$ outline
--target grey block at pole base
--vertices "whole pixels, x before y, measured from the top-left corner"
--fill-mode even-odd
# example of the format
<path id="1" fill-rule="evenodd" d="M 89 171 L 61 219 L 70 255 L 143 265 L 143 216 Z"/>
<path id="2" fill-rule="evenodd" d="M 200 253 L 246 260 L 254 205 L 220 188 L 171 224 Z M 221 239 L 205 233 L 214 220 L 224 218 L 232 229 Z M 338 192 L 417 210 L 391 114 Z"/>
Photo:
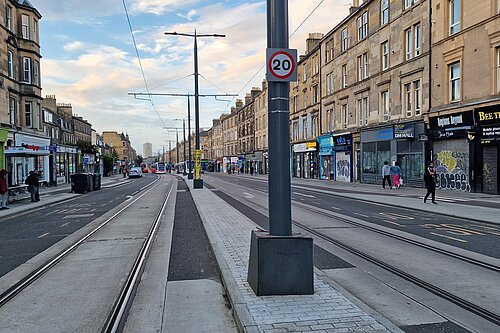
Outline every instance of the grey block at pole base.
<path id="1" fill-rule="evenodd" d="M 289 82 L 280 82 L 268 81 L 268 122 L 269 158 L 269 234 L 262 232 L 252 232 L 247 280 L 256 295 L 306 295 L 314 293 L 313 244 L 313 239 L 292 233 L 291 204 L 290 157 L 289 98 Z M 277 48 L 288 49 L 288 0 L 267 0 L 267 28 L 268 48 Z"/>

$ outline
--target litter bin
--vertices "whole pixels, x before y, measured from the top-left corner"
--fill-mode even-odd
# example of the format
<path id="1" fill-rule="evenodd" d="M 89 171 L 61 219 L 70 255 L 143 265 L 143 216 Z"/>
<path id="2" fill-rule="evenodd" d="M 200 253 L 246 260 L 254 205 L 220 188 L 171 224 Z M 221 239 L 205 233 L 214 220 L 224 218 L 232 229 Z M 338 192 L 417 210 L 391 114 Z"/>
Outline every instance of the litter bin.
<path id="1" fill-rule="evenodd" d="M 101 175 L 99 173 L 95 173 L 92 175 L 93 183 L 93 190 L 97 190 L 101 189 Z"/>
<path id="2" fill-rule="evenodd" d="M 71 175 L 71 192 L 76 193 L 81 193 L 83 194 L 88 192 L 92 190 L 92 180 L 90 176 L 88 174 L 84 173 L 77 173 L 79 174 L 75 174 Z"/>

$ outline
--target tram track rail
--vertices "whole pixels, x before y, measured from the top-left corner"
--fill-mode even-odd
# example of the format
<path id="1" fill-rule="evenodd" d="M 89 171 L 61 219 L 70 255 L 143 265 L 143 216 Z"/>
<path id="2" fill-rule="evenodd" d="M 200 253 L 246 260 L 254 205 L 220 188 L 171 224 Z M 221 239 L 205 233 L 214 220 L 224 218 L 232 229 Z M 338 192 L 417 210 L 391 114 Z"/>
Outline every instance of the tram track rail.
<path id="1" fill-rule="evenodd" d="M 145 191 L 128 202 L 112 215 L 74 242 L 69 246 L 29 273 L 17 282 L 0 294 L 0 309 L 50 270 L 76 250 L 93 236 L 119 217 L 130 208 L 159 185 L 159 177 L 151 183 L 140 189 Z M 134 291 L 140 279 L 140 275 L 143 271 L 146 260 L 153 243 L 154 237 L 159 227 L 161 217 L 165 210 L 169 198 L 172 192 L 173 185 L 171 184 L 165 199 L 158 210 L 148 231 L 147 234 L 126 281 L 121 288 L 119 295 L 114 304 L 112 310 L 108 316 L 101 332 L 117 332 L 121 324 Z"/>
<path id="2" fill-rule="evenodd" d="M 349 245 L 341 241 L 312 228 L 302 223 L 292 220 L 293 225 L 297 226 L 306 232 L 348 252 L 389 272 L 431 293 L 456 305 L 463 309 L 472 313 L 490 322 L 500 326 L 500 315 L 464 299 L 426 281 L 372 256 Z M 463 261 L 476 266 L 493 271 L 500 274 L 500 266 L 488 263 L 427 244 L 399 235 L 360 223 L 351 220 L 336 213 L 328 213 L 323 209 L 319 209 L 295 201 L 291 201 L 297 204 L 302 208 L 329 218 L 377 233 L 428 250 Z M 252 200 L 252 204 L 267 210 L 268 208 Z M 267 193 L 259 189 L 253 188 L 255 191 Z"/>

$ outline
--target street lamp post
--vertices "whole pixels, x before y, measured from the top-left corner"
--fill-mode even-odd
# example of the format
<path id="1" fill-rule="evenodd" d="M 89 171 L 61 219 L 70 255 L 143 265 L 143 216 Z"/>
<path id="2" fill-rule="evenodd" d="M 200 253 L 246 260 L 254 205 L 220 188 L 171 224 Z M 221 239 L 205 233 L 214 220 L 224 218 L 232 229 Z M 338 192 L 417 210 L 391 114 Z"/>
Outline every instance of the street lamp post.
<path id="1" fill-rule="evenodd" d="M 200 163 L 201 163 L 200 141 L 199 124 L 199 92 L 198 75 L 199 77 L 198 68 L 198 61 L 197 38 L 200 37 L 225 37 L 225 35 L 219 34 L 197 34 L 196 30 L 195 28 L 194 34 L 171 32 L 165 32 L 164 35 L 171 35 L 193 37 L 194 39 L 194 73 L 195 107 L 195 132 L 196 136 L 195 141 L 195 157 L 196 161 L 195 168 L 195 176 L 193 182 L 193 188 L 203 188 L 203 181 L 201 177 Z"/>

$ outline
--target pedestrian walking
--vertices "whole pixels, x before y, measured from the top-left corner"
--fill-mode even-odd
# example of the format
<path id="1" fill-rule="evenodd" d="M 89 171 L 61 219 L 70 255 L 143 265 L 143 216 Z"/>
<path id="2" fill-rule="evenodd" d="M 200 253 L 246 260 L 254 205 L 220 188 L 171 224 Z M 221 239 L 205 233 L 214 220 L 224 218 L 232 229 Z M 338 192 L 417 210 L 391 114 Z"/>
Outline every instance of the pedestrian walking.
<path id="1" fill-rule="evenodd" d="M 389 165 L 388 161 L 384 161 L 384 165 L 382 168 L 383 186 L 384 190 L 385 189 L 385 185 L 386 181 L 387 181 L 389 188 L 392 189 L 391 181 L 390 176 L 390 171 L 391 167 Z"/>
<path id="2" fill-rule="evenodd" d="M 3 170 L 0 170 L 0 206 L 1 204 L 0 210 L 9 209 L 9 207 L 7 207 L 9 193 L 8 195 L 8 186 L 6 176 L 7 172 L 5 169 L 1 169 Z"/>
<path id="3" fill-rule="evenodd" d="M 427 192 L 423 200 L 425 204 L 430 194 L 431 196 L 431 204 L 437 205 L 436 204 L 435 200 L 436 178 L 436 173 L 434 167 L 434 165 L 432 161 L 430 161 L 426 170 L 424 174 L 424 180 L 426 188 L 427 188 Z"/>
<path id="4" fill-rule="evenodd" d="M 390 174 L 393 182 L 393 186 L 397 188 L 401 187 L 400 186 L 400 181 L 401 169 L 397 161 L 395 161 L 393 166 L 390 167 Z"/>
<path id="5" fill-rule="evenodd" d="M 39 182 L 38 171 L 34 170 L 36 171 L 30 171 L 29 174 L 24 183 L 28 185 L 28 191 L 31 195 L 31 202 L 35 202 L 40 201 L 39 196 Z"/>

